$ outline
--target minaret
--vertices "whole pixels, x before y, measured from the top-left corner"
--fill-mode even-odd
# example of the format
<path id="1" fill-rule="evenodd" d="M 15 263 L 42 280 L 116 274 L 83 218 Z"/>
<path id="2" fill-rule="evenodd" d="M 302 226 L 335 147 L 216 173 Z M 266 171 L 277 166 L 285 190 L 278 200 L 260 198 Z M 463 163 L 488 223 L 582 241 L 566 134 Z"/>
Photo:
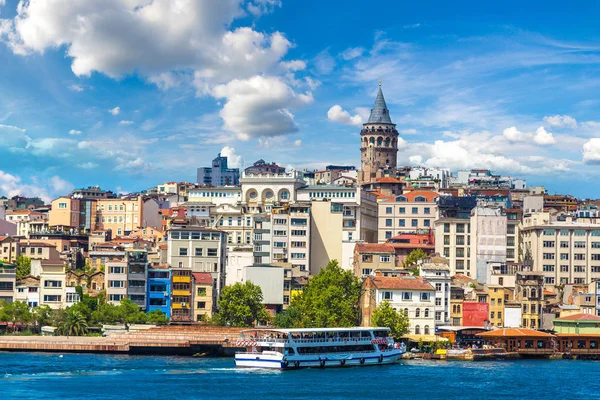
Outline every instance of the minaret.
<path id="1" fill-rule="evenodd" d="M 397 154 L 398 150 L 397 146 L 399 134 L 391 120 L 389 112 L 382 91 L 380 82 L 376 99 L 368 120 L 363 126 L 361 133 L 361 170 L 360 179 L 361 183 L 368 183 L 375 180 L 376 178 L 391 173 L 394 175 L 397 167 Z"/>

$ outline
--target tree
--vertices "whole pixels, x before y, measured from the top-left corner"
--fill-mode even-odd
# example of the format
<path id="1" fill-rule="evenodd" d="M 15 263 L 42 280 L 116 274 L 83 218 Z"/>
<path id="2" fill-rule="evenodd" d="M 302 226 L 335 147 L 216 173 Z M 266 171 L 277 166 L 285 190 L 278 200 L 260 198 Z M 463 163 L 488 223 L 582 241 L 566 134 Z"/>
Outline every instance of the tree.
<path id="1" fill-rule="evenodd" d="M 288 308 L 282 313 L 277 314 L 274 320 L 275 326 L 279 328 L 296 328 L 302 320 L 302 313 L 297 304 L 293 303 L 288 306 Z"/>
<path id="2" fill-rule="evenodd" d="M 54 313 L 52 309 L 47 305 L 39 305 L 41 306 L 34 307 L 32 311 L 32 316 L 34 323 L 35 327 L 41 328 L 42 326 L 51 325 L 54 317 Z"/>
<path id="3" fill-rule="evenodd" d="M 151 324 L 160 325 L 166 325 L 169 321 L 165 313 L 164 313 L 160 310 L 157 309 L 147 313 L 147 323 Z"/>
<path id="4" fill-rule="evenodd" d="M 292 310 L 286 318 L 293 319 L 293 325 L 297 327 L 342 327 L 357 326 L 359 322 L 359 299 L 361 291 L 361 282 L 350 271 L 346 271 L 341 268 L 336 260 L 331 260 L 328 265 L 310 280 L 300 295 L 294 298 L 290 306 Z"/>
<path id="5" fill-rule="evenodd" d="M 13 327 L 13 331 L 16 331 L 16 327 L 17 323 L 23 324 L 27 324 L 32 322 L 32 315 L 29 308 L 27 304 L 23 302 L 17 301 L 18 302 L 3 303 L 2 308 L 0 312 L 0 319 L 8 323 L 11 323 Z"/>
<path id="6" fill-rule="evenodd" d="M 213 319 L 216 324 L 226 326 L 249 327 L 253 326 L 255 322 L 262 323 L 267 322 L 270 318 L 262 303 L 263 297 L 261 287 L 248 281 L 244 283 L 237 282 L 233 285 L 224 287 L 221 294 L 221 298 L 219 301 L 219 312 L 214 315 Z"/>
<path id="7" fill-rule="evenodd" d="M 404 335 L 410 332 L 408 316 L 404 310 L 398 311 L 394 310 L 388 301 L 384 301 L 377 306 L 373 312 L 371 320 L 373 325 L 377 327 L 389 327 L 394 338 L 398 339 Z"/>
<path id="8" fill-rule="evenodd" d="M 134 303 L 128 298 L 124 298 L 121 302 L 117 309 L 117 321 L 128 324 L 142 323 L 146 323 L 146 314 L 141 310 L 139 306 Z"/>
<path id="9" fill-rule="evenodd" d="M 88 333 L 88 325 L 86 320 L 84 316 L 78 311 L 74 310 L 71 308 L 67 310 L 65 317 L 58 325 L 56 333 L 63 336 L 82 336 Z"/>
<path id="10" fill-rule="evenodd" d="M 21 255 L 19 255 L 16 259 L 16 279 L 21 279 L 30 275 L 31 273 L 31 259 L 25 256 Z"/>
<path id="11" fill-rule="evenodd" d="M 416 264 L 418 260 L 428 258 L 429 256 L 421 249 L 416 249 L 412 251 L 411 252 L 404 261 L 403 264 L 403 268 L 407 269 L 412 267 Z M 417 269 L 417 273 L 413 275 L 418 275 L 418 267 Z"/>

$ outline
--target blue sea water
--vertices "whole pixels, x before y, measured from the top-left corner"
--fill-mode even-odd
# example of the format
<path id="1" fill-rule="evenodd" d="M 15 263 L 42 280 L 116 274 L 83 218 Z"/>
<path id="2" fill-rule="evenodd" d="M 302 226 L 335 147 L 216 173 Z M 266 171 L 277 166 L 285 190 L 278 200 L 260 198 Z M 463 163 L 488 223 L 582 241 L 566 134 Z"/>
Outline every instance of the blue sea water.
<path id="1" fill-rule="evenodd" d="M 309 369 L 293 371 L 275 371 L 235 369 L 233 358 L 205 358 L 69 354 L 64 355 L 36 353 L 0 353 L 0 392 L 3 399 L 78 399 L 251 399 L 255 400 L 292 398 L 297 399 L 474 399 L 526 399 L 551 398 L 572 399 L 581 398 L 600 399 L 600 362 L 588 361 L 554 361 L 532 360 L 484 362 L 404 361 L 396 365 L 331 369 Z"/>

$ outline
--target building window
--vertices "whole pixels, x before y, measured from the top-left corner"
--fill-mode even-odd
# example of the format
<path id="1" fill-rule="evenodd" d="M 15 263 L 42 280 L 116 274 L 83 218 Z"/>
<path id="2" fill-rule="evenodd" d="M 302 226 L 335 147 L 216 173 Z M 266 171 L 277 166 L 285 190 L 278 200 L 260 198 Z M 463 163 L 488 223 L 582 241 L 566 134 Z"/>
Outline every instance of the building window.
<path id="1" fill-rule="evenodd" d="M 380 262 L 383 263 L 389 263 L 390 261 L 390 256 L 388 255 L 384 255 L 386 256 L 380 256 Z"/>
<path id="2" fill-rule="evenodd" d="M 392 300 L 393 295 L 391 291 L 385 291 L 383 292 L 382 293 L 382 299 L 385 300 Z"/>
<path id="3" fill-rule="evenodd" d="M 441 311 L 436 311 L 435 314 L 435 320 L 437 321 L 441 321 Z"/>
<path id="4" fill-rule="evenodd" d="M 435 305 L 437 306 L 441 306 L 441 300 L 443 299 L 439 298 L 436 298 L 435 301 Z"/>
<path id="5" fill-rule="evenodd" d="M 424 214 L 430 214 L 430 207 L 425 207 L 424 210 Z"/>
<path id="6" fill-rule="evenodd" d="M 216 257 L 218 252 L 216 248 L 208 248 L 207 251 L 207 256 L 210 257 Z"/>
<path id="7" fill-rule="evenodd" d="M 553 241 L 543 241 L 543 247 L 546 248 L 554 248 L 555 244 L 555 242 Z"/>
<path id="8" fill-rule="evenodd" d="M 555 278 L 553 277 L 545 277 L 544 280 L 545 278 L 545 283 L 548 284 L 552 284 L 552 286 L 555 282 Z"/>
<path id="9" fill-rule="evenodd" d="M 425 292 L 427 293 L 421 293 L 420 298 L 421 301 L 429 301 L 430 299 L 430 295 L 432 294 Z"/>
<path id="10" fill-rule="evenodd" d="M 405 207 L 399 207 L 399 214 L 405 214 Z"/>
<path id="11" fill-rule="evenodd" d="M 418 207 L 412 207 L 412 211 L 411 209 L 412 214 L 418 214 Z"/>
<path id="12" fill-rule="evenodd" d="M 392 219 L 386 219 L 385 222 L 385 226 L 388 227 L 392 227 Z"/>
<path id="13" fill-rule="evenodd" d="M 553 253 L 543 253 L 543 259 L 546 260 L 554 260 L 555 258 L 555 254 Z"/>
<path id="14" fill-rule="evenodd" d="M 58 204 L 58 208 L 61 209 L 67 209 L 67 203 L 65 202 L 61 202 Z"/>
<path id="15" fill-rule="evenodd" d="M 412 299 L 412 292 L 403 292 L 402 299 L 406 301 L 411 301 Z"/>
<path id="16" fill-rule="evenodd" d="M 388 214 L 392 214 L 392 209 L 394 208 L 390 207 L 386 207 L 385 209 L 385 213 Z"/>
<path id="17" fill-rule="evenodd" d="M 414 227 L 418 227 L 418 220 L 416 219 L 412 219 L 411 222 L 411 226 Z"/>
<path id="18" fill-rule="evenodd" d="M 444 223 L 444 233 L 450 233 L 450 224 L 448 223 Z"/>
<path id="19" fill-rule="evenodd" d="M 456 232 L 459 233 L 464 233 L 465 231 L 465 225 L 462 223 L 460 223 L 456 225 Z"/>
<path id="20" fill-rule="evenodd" d="M 188 254 L 188 249 L 186 248 L 179 248 L 179 256 L 187 256 Z"/>
<path id="21" fill-rule="evenodd" d="M 421 326 L 417 325 L 415 327 L 415 333 L 416 335 L 420 335 L 420 327 Z"/>
<path id="22" fill-rule="evenodd" d="M 205 309 L 206 307 L 206 302 L 197 302 L 197 309 Z"/>
<path id="23" fill-rule="evenodd" d="M 392 232 L 390 231 L 385 231 L 385 238 L 388 239 L 392 237 Z"/>
<path id="24" fill-rule="evenodd" d="M 424 316 L 425 318 L 429 318 L 429 310 L 427 307 L 424 311 Z"/>
<path id="25" fill-rule="evenodd" d="M 404 219 L 400 219 L 399 221 L 399 225 L 400 227 L 404 227 L 405 225 L 405 221 Z"/>

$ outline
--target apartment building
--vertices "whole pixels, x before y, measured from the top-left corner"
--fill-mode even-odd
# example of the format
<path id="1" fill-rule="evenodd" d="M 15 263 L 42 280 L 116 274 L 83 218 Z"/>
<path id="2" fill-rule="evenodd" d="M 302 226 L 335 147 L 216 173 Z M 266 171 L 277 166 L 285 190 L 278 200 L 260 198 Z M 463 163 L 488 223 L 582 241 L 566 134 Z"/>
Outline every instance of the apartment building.
<path id="1" fill-rule="evenodd" d="M 191 323 L 193 320 L 193 293 L 192 270 L 188 268 L 171 268 L 171 286 L 172 290 L 171 305 L 171 322 L 180 323 Z"/>
<path id="2" fill-rule="evenodd" d="M 219 153 L 217 157 L 212 160 L 212 165 L 209 167 L 201 167 L 197 169 L 197 184 L 216 186 L 231 185 L 235 185 L 239 184 L 240 170 L 237 168 L 228 168 L 228 158 Z"/>
<path id="3" fill-rule="evenodd" d="M 69 292 L 69 298 L 67 298 L 66 285 L 65 264 L 60 260 L 42 260 L 40 263 L 40 292 L 39 296 L 40 300 L 40 305 L 46 304 L 53 309 L 58 309 L 63 308 L 67 303 L 71 304 L 76 302 L 76 293 L 74 296 L 72 291 Z"/>
<path id="4" fill-rule="evenodd" d="M 46 214 L 29 210 L 18 210 L 14 211 L 10 211 L 6 213 L 6 221 L 16 224 L 17 231 L 15 235 L 29 238 L 30 233 L 44 230 L 44 228 L 48 226 L 43 223 L 46 218 Z M 40 226 L 39 222 L 43 222 Z"/>
<path id="5" fill-rule="evenodd" d="M 21 279 L 16 282 L 14 297 L 14 301 L 18 301 L 26 303 L 30 308 L 36 307 L 40 305 L 40 277 L 27 276 L 27 277 Z"/>
<path id="6" fill-rule="evenodd" d="M 273 206 L 282 205 L 298 201 L 302 201 L 298 196 L 298 190 L 306 185 L 301 173 L 297 171 L 274 174 L 258 174 L 245 172 L 240 180 L 242 189 L 242 205 L 247 213 L 255 213 L 270 212 Z"/>
<path id="7" fill-rule="evenodd" d="M 4 301 L 8 303 L 13 302 L 15 294 L 16 276 L 16 265 L 0 262 L 0 301 Z"/>
<path id="8" fill-rule="evenodd" d="M 127 280 L 126 284 L 127 292 L 127 297 L 134 303 L 139 306 L 142 310 L 146 310 L 147 276 L 148 252 L 144 250 L 126 250 L 127 274 Z"/>
<path id="9" fill-rule="evenodd" d="M 363 278 L 380 271 L 385 275 L 385 272 L 396 270 L 394 247 L 385 244 L 363 243 L 356 243 L 353 261 L 353 272 L 356 277 Z"/>
<path id="10" fill-rule="evenodd" d="M 600 280 L 600 225 L 589 223 L 580 223 L 568 217 L 563 221 L 551 220 L 549 214 L 544 213 L 525 214 L 521 233 L 523 238 L 524 252 L 524 262 L 531 264 L 533 271 L 539 272 L 543 275 L 545 284 L 549 286 L 568 284 L 586 284 L 596 280 Z"/>
<path id="11" fill-rule="evenodd" d="M 419 274 L 423 279 L 431 284 L 435 288 L 434 309 L 434 318 L 436 326 L 443 325 L 450 325 L 450 309 L 451 287 L 451 279 L 449 266 L 440 257 L 422 261 L 425 261 L 419 265 Z"/>
<path id="12" fill-rule="evenodd" d="M 355 243 L 361 241 L 372 243 L 376 242 L 377 236 L 377 199 L 375 195 L 358 188 L 330 185 L 316 185 L 302 188 L 298 192 L 298 202 L 311 203 L 310 226 L 311 258 L 309 266 L 311 274 L 315 274 L 331 260 L 336 259 L 345 270 L 353 270 L 353 260 Z"/>
<path id="13" fill-rule="evenodd" d="M 437 205 L 436 201 L 439 196 L 438 192 L 418 190 L 412 190 L 387 201 L 383 201 L 378 204 L 378 242 L 383 243 L 394 236 L 411 232 L 421 232 L 433 229 L 435 221 L 437 217 Z"/>
<path id="14" fill-rule="evenodd" d="M 470 241 L 471 243 L 470 250 L 471 256 L 470 265 L 476 267 L 475 276 L 480 282 L 486 282 L 489 271 L 488 262 L 506 262 L 507 222 L 507 216 L 498 208 L 489 208 L 477 207 L 472 210 L 472 214 L 470 219 L 471 237 Z"/>
<path id="15" fill-rule="evenodd" d="M 68 196 L 62 196 L 52 201 L 52 207 L 49 213 L 49 219 L 48 223 L 50 228 L 58 230 L 68 231 L 71 229 L 80 229 L 80 219 L 81 215 L 80 204 L 81 200 L 72 198 Z"/>
<path id="16" fill-rule="evenodd" d="M 199 227 L 190 226 L 183 228 L 173 228 L 168 231 L 168 247 L 167 262 L 173 269 L 184 270 L 189 270 L 192 272 L 206 272 L 211 274 L 215 283 L 216 296 L 220 295 L 220 291 L 225 284 L 226 237 L 226 233 L 221 231 Z"/>
<path id="17" fill-rule="evenodd" d="M 105 276 L 106 284 L 105 282 L 107 300 L 110 304 L 119 305 L 122 300 L 127 297 L 127 262 L 124 258 L 123 260 L 112 260 L 105 263 Z"/>
<path id="18" fill-rule="evenodd" d="M 127 235 L 131 232 L 140 227 L 149 227 L 160 228 L 162 219 L 159 214 L 159 203 L 154 199 L 137 196 L 128 198 L 111 198 L 99 199 L 96 201 L 95 230 L 111 230 L 114 236 L 118 236 Z"/>
<path id="19" fill-rule="evenodd" d="M 171 271 L 166 265 L 149 265 L 147 271 L 147 277 L 146 310 L 149 312 L 156 310 L 160 310 L 170 319 L 171 305 Z"/>
<path id="20" fill-rule="evenodd" d="M 372 326 L 372 314 L 376 307 L 384 301 L 388 301 L 395 310 L 404 310 L 408 315 L 410 323 L 410 334 L 417 335 L 434 335 L 435 331 L 435 288 L 421 277 L 408 276 L 390 277 L 384 277 L 379 272 L 374 276 L 368 276 L 363 282 L 363 293 L 360 300 L 361 314 L 361 326 Z"/>
<path id="21" fill-rule="evenodd" d="M 210 273 L 204 272 L 193 272 L 192 275 L 193 291 L 192 289 L 193 297 L 193 320 L 197 322 L 204 321 L 211 318 L 216 308 L 216 300 L 213 279 Z"/>
<path id="22" fill-rule="evenodd" d="M 297 268 L 301 271 L 308 271 L 310 263 L 310 239 L 311 235 L 310 216 L 310 205 L 297 203 L 281 207 L 273 208 L 271 216 L 271 252 L 272 254 L 270 262 L 286 262 Z"/>

